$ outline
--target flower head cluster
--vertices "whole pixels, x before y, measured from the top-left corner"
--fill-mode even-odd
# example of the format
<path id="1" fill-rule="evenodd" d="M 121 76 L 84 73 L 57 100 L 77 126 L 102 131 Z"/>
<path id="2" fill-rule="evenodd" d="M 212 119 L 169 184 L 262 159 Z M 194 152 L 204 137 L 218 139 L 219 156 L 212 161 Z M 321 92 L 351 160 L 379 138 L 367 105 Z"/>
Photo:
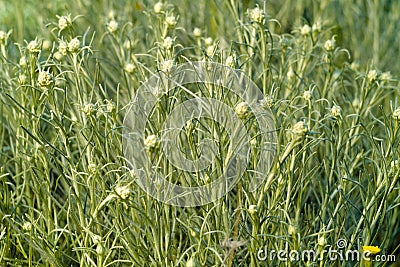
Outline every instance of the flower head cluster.
<path id="1" fill-rule="evenodd" d="M 341 116 L 341 107 L 337 105 L 335 105 L 331 108 L 330 113 L 330 115 L 337 118 Z"/>
<path id="2" fill-rule="evenodd" d="M 60 40 L 59 43 L 58 47 L 58 51 L 61 55 L 65 56 L 67 54 L 68 48 L 68 43 L 66 41 L 62 40 Z"/>
<path id="3" fill-rule="evenodd" d="M 41 50 L 40 44 L 36 39 L 31 41 L 30 41 L 27 46 L 28 51 L 33 54 L 34 53 L 39 53 Z"/>
<path id="4" fill-rule="evenodd" d="M 1 30 L 0 31 L 0 45 L 1 43 L 5 44 L 6 43 L 8 38 L 11 33 L 11 31 L 10 31 L 7 33 Z"/>
<path id="5" fill-rule="evenodd" d="M 378 76 L 378 71 L 374 69 L 373 70 L 369 70 L 366 77 L 367 77 L 367 81 L 371 83 L 375 82 L 377 80 Z"/>
<path id="6" fill-rule="evenodd" d="M 68 44 L 68 51 L 72 53 L 74 53 L 78 51 L 80 47 L 80 43 L 79 39 L 75 37 L 75 38 L 72 39 Z"/>
<path id="7" fill-rule="evenodd" d="M 241 102 L 235 107 L 235 111 L 239 118 L 242 119 L 247 119 L 250 114 L 250 110 L 249 105 L 245 102 Z"/>
<path id="8" fill-rule="evenodd" d="M 248 10 L 248 15 L 251 21 L 259 23 L 262 23 L 265 16 L 264 11 L 258 7 L 256 7 L 256 8 Z"/>
<path id="9" fill-rule="evenodd" d="M 92 115 L 93 115 L 96 110 L 95 105 L 91 103 L 87 103 L 89 104 L 85 104 L 83 107 L 83 111 L 88 117 Z"/>
<path id="10" fill-rule="evenodd" d="M 235 68 L 236 66 L 236 60 L 235 56 L 231 55 L 227 57 L 225 63 L 228 67 Z"/>
<path id="11" fill-rule="evenodd" d="M 127 63 L 124 68 L 125 71 L 129 73 L 133 73 L 134 69 L 135 69 L 135 65 L 131 63 Z"/>
<path id="12" fill-rule="evenodd" d="M 111 33 L 115 33 L 118 29 L 119 25 L 117 21 L 113 19 L 114 20 L 109 21 L 107 25 L 107 30 Z"/>
<path id="13" fill-rule="evenodd" d="M 159 14 L 160 13 L 164 10 L 164 4 L 161 2 L 157 2 L 154 6 L 153 8 L 155 13 Z"/>
<path id="14" fill-rule="evenodd" d="M 171 59 L 169 60 L 167 60 L 162 63 L 161 70 L 165 72 L 170 72 L 172 69 L 174 65 L 174 61 Z"/>
<path id="15" fill-rule="evenodd" d="M 307 24 L 303 25 L 303 26 L 300 31 L 302 35 L 308 35 L 310 34 L 312 29 L 311 28 L 308 24 Z"/>
<path id="16" fill-rule="evenodd" d="M 325 50 L 329 52 L 333 51 L 335 48 L 336 43 L 335 38 L 333 38 L 328 40 L 327 40 L 324 45 Z"/>
<path id="17" fill-rule="evenodd" d="M 396 108 L 398 109 L 395 109 L 392 115 L 392 117 L 395 121 L 399 122 L 400 120 L 400 108 Z"/>
<path id="18" fill-rule="evenodd" d="M 172 46 L 173 48 L 174 40 L 169 36 L 168 36 L 164 39 L 163 43 L 163 47 L 168 50 L 171 50 Z"/>
<path id="19" fill-rule="evenodd" d="M 115 190 L 116 194 L 121 198 L 124 200 L 128 198 L 131 192 L 128 186 L 119 186 L 121 187 L 116 187 Z"/>
<path id="20" fill-rule="evenodd" d="M 202 32 L 201 29 L 196 27 L 195 29 L 194 27 L 193 34 L 196 38 L 202 37 L 201 36 Z"/>
<path id="21" fill-rule="evenodd" d="M 159 140 L 158 140 L 157 136 L 153 134 L 153 135 L 148 135 L 144 141 L 144 145 L 147 151 L 152 151 L 158 147 Z"/>
<path id="22" fill-rule="evenodd" d="M 90 163 L 88 166 L 88 170 L 89 174 L 95 174 L 97 170 L 97 165 L 93 163 Z"/>
<path id="23" fill-rule="evenodd" d="M 39 86 L 44 87 L 49 87 L 54 83 L 53 76 L 49 71 L 40 71 L 38 77 L 38 82 Z"/>
<path id="24" fill-rule="evenodd" d="M 312 97 L 312 95 L 311 91 L 308 90 L 304 91 L 303 96 L 303 97 L 306 101 L 310 101 Z"/>
<path id="25" fill-rule="evenodd" d="M 61 31 L 71 26 L 72 24 L 71 18 L 70 15 L 66 15 L 62 16 L 57 17 L 59 18 L 58 23 L 58 27 L 60 30 Z"/>
<path id="26" fill-rule="evenodd" d="M 265 109 L 272 108 L 274 104 L 274 98 L 272 96 L 268 95 L 267 95 L 263 98 L 265 99 L 260 100 L 260 103 L 261 107 Z"/>
<path id="27" fill-rule="evenodd" d="M 255 205 L 250 205 L 248 209 L 249 214 L 252 215 L 256 214 L 258 211 L 257 206 Z"/>
<path id="28" fill-rule="evenodd" d="M 172 15 L 168 15 L 170 16 L 166 16 L 165 21 L 166 25 L 171 28 L 174 28 L 176 26 L 177 22 L 177 18 L 174 16 Z"/>
<path id="29" fill-rule="evenodd" d="M 308 127 L 307 123 L 303 121 L 298 121 L 300 122 L 295 123 L 292 128 L 292 133 L 297 136 L 301 137 L 306 135 L 308 132 Z"/>
<path id="30" fill-rule="evenodd" d="M 27 221 L 22 225 L 22 229 L 25 231 L 30 231 L 32 228 L 32 224 L 29 222 Z"/>

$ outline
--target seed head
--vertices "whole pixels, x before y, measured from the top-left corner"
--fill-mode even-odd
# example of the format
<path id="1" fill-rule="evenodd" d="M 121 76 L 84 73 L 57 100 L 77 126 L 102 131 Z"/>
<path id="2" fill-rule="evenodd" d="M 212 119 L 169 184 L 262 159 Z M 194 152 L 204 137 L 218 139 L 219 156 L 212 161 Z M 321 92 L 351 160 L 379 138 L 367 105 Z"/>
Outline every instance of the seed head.
<path id="1" fill-rule="evenodd" d="M 18 79 L 19 84 L 21 84 L 21 85 L 26 83 L 27 77 L 25 74 L 19 74 Z"/>
<path id="2" fill-rule="evenodd" d="M 89 174 L 95 174 L 97 170 L 97 165 L 93 163 L 90 163 L 88 166 L 88 170 Z"/>
<path id="3" fill-rule="evenodd" d="M 44 50 L 50 50 L 52 48 L 52 44 L 54 44 L 49 40 L 44 40 L 42 44 L 43 51 Z"/>
<path id="4" fill-rule="evenodd" d="M 295 235 L 296 233 L 296 229 L 293 225 L 289 225 L 288 228 L 288 233 L 291 235 Z"/>
<path id="5" fill-rule="evenodd" d="M 392 78 L 392 76 L 390 72 L 385 72 L 381 74 L 381 78 L 383 82 L 384 81 L 386 82 L 391 80 Z"/>
<path id="6" fill-rule="evenodd" d="M 316 33 L 317 33 L 321 32 L 322 28 L 321 21 L 316 21 L 312 26 L 312 31 Z"/>
<path id="7" fill-rule="evenodd" d="M 107 100 L 106 111 L 108 113 L 112 113 L 115 109 L 115 105 L 110 99 L 108 102 Z"/>
<path id="8" fill-rule="evenodd" d="M 130 50 L 131 48 L 131 44 L 130 40 L 126 40 L 123 45 L 125 49 Z"/>
<path id="9" fill-rule="evenodd" d="M 186 263 L 186 267 L 196 267 L 197 265 L 195 261 L 194 257 L 191 257 Z"/>

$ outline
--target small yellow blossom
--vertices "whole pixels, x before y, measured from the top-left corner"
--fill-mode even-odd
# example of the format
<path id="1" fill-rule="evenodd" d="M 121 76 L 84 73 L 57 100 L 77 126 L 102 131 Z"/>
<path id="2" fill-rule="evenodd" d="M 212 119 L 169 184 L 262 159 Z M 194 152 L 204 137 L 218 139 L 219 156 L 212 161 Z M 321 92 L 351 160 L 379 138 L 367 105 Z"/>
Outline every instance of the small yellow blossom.
<path id="1" fill-rule="evenodd" d="M 379 253 L 382 250 L 377 246 L 362 246 L 363 253 L 364 252 L 368 252 L 371 254 L 369 255 L 374 255 Z"/>

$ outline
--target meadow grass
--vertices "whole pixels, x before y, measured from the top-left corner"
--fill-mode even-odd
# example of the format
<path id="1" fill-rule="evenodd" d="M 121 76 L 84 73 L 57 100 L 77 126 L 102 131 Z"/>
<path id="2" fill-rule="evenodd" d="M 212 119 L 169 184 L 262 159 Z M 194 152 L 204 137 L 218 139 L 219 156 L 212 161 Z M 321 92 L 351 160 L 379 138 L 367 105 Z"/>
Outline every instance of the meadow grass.
<path id="1" fill-rule="evenodd" d="M 379 0 L 351 1 L 267 1 L 173 1 L 158 3 L 151 1 L 80 1 L 67 5 L 62 1 L 18 1 L 0 3 L 0 145 L 0 266 L 374 266 L 368 261 L 333 260 L 326 256 L 318 260 L 304 259 L 285 261 L 275 258 L 262 261 L 258 256 L 260 250 L 314 250 L 319 257 L 324 249 L 362 250 L 361 246 L 379 246 L 379 255 L 399 255 L 400 225 L 399 148 L 400 112 L 398 100 L 399 38 L 399 2 Z M 276 152 L 269 173 L 265 173 L 265 181 L 257 191 L 251 191 L 251 173 L 246 173 L 233 190 L 217 201 L 200 207 L 183 208 L 164 204 L 148 195 L 136 183 L 136 174 L 127 167 L 122 138 L 124 117 L 138 88 L 155 73 L 168 71 L 175 66 L 190 61 L 217 62 L 242 71 L 255 82 L 264 94 L 263 105 L 272 112 L 276 129 Z M 162 97 L 147 123 L 147 148 L 156 168 L 171 181 L 187 186 L 210 183 L 195 174 L 179 172 L 170 166 L 160 147 L 163 123 L 173 107 L 190 98 L 190 94 L 178 90 Z M 206 172 L 211 181 L 222 173 L 229 136 L 209 119 L 190 123 L 180 141 L 189 143 L 188 154 L 193 158 L 200 157 L 202 140 L 218 138 L 218 158 Z M 217 86 L 193 85 L 201 94 L 218 99 L 234 108 L 240 101 Z M 257 128 L 249 119 L 243 121 L 257 142 Z M 347 242 L 345 248 L 340 248 L 339 240 Z M 393 263 L 375 262 L 375 266 Z M 257 161 L 257 152 L 251 159 Z"/>

